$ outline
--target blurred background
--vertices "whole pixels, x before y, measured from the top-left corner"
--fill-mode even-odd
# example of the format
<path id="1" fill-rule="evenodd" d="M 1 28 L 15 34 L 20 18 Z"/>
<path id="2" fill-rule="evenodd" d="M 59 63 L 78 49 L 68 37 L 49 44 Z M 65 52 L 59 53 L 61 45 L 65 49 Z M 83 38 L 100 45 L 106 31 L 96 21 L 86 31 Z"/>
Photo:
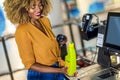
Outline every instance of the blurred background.
<path id="1" fill-rule="evenodd" d="M 56 36 L 59 34 L 62 34 L 67 36 L 68 40 L 67 44 L 71 41 L 73 41 L 75 43 L 75 47 L 77 54 L 77 55 L 81 55 L 85 56 L 87 51 L 91 51 L 95 52 L 96 50 L 96 38 L 94 38 L 88 41 L 81 39 L 81 35 L 80 31 L 82 22 L 82 18 L 84 14 L 88 13 L 95 14 L 99 17 L 99 23 L 107 18 L 107 13 L 110 11 L 117 12 L 115 11 L 120 12 L 120 0 L 51 0 L 53 7 L 52 11 L 51 12 L 48 16 L 51 22 L 52 28 Z M 14 37 L 14 34 L 16 29 L 16 25 L 13 25 L 6 17 L 4 10 L 3 4 L 4 0 L 0 0 L 0 80 L 26 80 L 26 75 L 27 71 L 25 70 L 20 58 Z"/>

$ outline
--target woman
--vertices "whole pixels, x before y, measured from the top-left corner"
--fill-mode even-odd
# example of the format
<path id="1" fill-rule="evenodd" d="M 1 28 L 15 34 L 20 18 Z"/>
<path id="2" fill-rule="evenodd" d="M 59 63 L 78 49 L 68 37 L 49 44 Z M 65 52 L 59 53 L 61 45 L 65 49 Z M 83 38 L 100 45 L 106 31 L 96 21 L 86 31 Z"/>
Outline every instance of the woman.
<path id="1" fill-rule="evenodd" d="M 46 17 L 49 12 L 50 12 L 51 6 L 50 0 L 15 0 L 11 1 L 9 0 L 5 0 L 4 4 L 6 13 L 9 20 L 13 23 L 18 25 L 15 35 L 15 38 L 22 61 L 25 66 L 26 69 L 28 69 L 28 73 L 27 78 L 29 80 L 67 80 L 67 78 L 63 75 L 66 74 L 67 74 L 67 68 L 64 68 L 64 61 L 61 60 L 59 47 L 54 35 L 52 31 L 49 19 Z"/>

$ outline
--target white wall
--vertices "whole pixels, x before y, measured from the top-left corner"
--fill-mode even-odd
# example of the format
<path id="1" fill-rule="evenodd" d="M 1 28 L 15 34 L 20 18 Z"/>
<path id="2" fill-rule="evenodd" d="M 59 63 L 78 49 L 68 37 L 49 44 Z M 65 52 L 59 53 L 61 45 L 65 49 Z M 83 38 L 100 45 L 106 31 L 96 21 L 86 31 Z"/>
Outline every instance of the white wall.
<path id="1" fill-rule="evenodd" d="M 89 4 L 95 0 L 77 0 L 77 3 L 78 7 L 81 11 L 81 15 L 85 14 L 87 12 Z"/>
<path id="2" fill-rule="evenodd" d="M 50 18 L 52 26 L 53 25 L 54 27 L 54 25 L 58 25 L 63 23 L 62 12 L 62 6 L 61 8 L 60 0 L 51 0 L 52 4 L 52 10 L 49 16 L 48 17 Z"/>
<path id="3" fill-rule="evenodd" d="M 0 5 L 3 5 L 1 4 L 5 1 L 4 0 L 0 0 Z"/>
<path id="4" fill-rule="evenodd" d="M 51 0 L 52 4 L 52 10 L 49 15 L 50 16 L 48 16 L 51 22 L 51 24 L 52 26 L 59 25 L 64 23 L 63 14 L 62 6 L 61 5 L 61 1 L 59 0 Z M 53 28 L 53 31 L 56 36 L 59 34 L 64 34 L 65 36 L 66 32 L 65 34 L 66 28 L 69 29 L 67 27 L 61 26 L 58 28 Z M 67 29 L 67 31 L 68 31 L 68 30 Z"/>
<path id="5" fill-rule="evenodd" d="M 110 3 L 106 5 L 108 6 L 105 6 L 105 11 L 104 12 L 96 13 L 99 17 L 101 19 L 105 19 L 107 15 L 108 12 L 111 11 L 118 11 L 119 13 L 120 9 L 120 0 L 110 0 Z M 81 11 L 81 16 L 85 14 L 86 13 L 87 13 L 88 8 L 89 4 L 93 2 L 94 1 L 98 1 L 96 0 L 77 0 L 77 3 L 78 7 Z M 102 1 L 106 2 L 104 0 Z M 103 0 L 98 0 L 101 1 Z M 113 3 L 115 4 L 112 4 Z"/>

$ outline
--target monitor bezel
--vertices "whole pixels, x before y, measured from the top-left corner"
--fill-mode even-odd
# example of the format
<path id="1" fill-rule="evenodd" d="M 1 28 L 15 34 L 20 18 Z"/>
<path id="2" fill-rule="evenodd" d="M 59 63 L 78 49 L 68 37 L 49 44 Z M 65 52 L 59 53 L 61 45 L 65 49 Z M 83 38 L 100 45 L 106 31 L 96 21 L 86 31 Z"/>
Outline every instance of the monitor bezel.
<path id="1" fill-rule="evenodd" d="M 109 23 L 109 20 L 110 16 L 115 16 L 120 17 L 120 13 L 118 12 L 108 12 L 107 21 L 105 32 L 104 37 L 103 46 L 108 48 L 118 50 L 119 51 L 120 50 L 120 46 L 112 44 L 106 42 L 107 35 Z"/>

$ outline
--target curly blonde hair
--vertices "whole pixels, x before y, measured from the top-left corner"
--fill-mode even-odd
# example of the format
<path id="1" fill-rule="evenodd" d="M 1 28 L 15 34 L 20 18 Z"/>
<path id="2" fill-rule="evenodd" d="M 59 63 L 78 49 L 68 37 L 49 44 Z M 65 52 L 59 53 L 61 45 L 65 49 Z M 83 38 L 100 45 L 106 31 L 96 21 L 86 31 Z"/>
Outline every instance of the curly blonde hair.
<path id="1" fill-rule="evenodd" d="M 34 4 L 35 0 L 11 0 L 13 1 L 9 0 L 5 0 L 4 3 L 4 9 L 6 13 L 8 19 L 14 24 L 21 24 L 30 22 L 30 20 L 27 9 L 29 9 L 31 5 L 32 6 Z M 47 16 L 47 15 L 50 11 L 52 7 L 50 0 L 41 0 L 41 2 L 44 8 L 42 14 L 43 15 Z"/>

